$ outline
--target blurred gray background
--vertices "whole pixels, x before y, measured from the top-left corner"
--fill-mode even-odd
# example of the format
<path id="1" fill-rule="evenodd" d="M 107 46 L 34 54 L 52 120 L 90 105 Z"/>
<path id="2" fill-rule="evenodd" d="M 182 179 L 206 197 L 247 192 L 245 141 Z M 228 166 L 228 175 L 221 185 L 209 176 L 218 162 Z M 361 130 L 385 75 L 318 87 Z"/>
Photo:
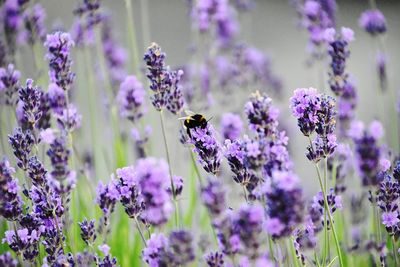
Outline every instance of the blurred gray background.
<path id="1" fill-rule="evenodd" d="M 305 189 L 307 193 L 314 193 L 317 187 L 312 166 L 306 160 L 304 156 L 306 141 L 296 129 L 296 122 L 290 115 L 288 105 L 289 98 L 295 88 L 300 87 L 318 87 L 318 70 L 314 67 L 306 67 L 305 62 L 308 57 L 306 50 L 308 36 L 306 32 L 296 26 L 297 20 L 294 8 L 290 5 L 288 0 L 257 0 L 255 9 L 241 20 L 241 39 L 250 44 L 268 53 L 272 57 L 273 71 L 284 81 L 284 101 L 277 103 L 282 109 L 281 116 L 285 126 L 289 127 L 290 142 L 295 164 L 295 168 L 303 181 L 308 181 Z M 357 112 L 359 119 L 369 122 L 377 116 L 377 79 L 375 69 L 375 63 L 376 45 L 372 38 L 358 27 L 358 18 L 363 11 L 368 8 L 368 0 L 347 0 L 338 2 L 337 25 L 352 28 L 355 32 L 356 41 L 350 45 L 351 55 L 348 60 L 347 71 L 353 75 L 359 94 L 359 107 Z M 149 16 L 149 40 L 159 43 L 168 56 L 168 65 L 183 65 L 189 59 L 188 48 L 191 42 L 191 28 L 186 1 L 182 0 L 147 0 Z M 383 0 L 377 3 L 387 19 L 388 31 L 384 38 L 389 59 L 388 65 L 389 89 L 399 91 L 400 83 L 400 1 L 396 0 L 391 1 Z M 72 10 L 78 1 L 54 0 L 41 1 L 48 12 L 47 22 L 49 26 L 61 21 L 68 29 L 72 22 Z M 125 5 L 123 0 L 106 0 L 102 2 L 113 15 L 115 35 L 126 48 L 129 46 Z M 175 155 L 174 168 L 183 177 L 186 173 L 185 168 L 178 159 L 184 154 L 183 149 L 177 141 L 176 135 L 177 131 L 175 122 L 168 124 L 169 139 L 171 139 L 173 154 Z M 143 0 L 133 0 L 133 8 L 140 51 L 142 55 L 147 45 L 143 43 L 142 22 Z M 155 143 L 153 154 L 163 156 L 164 152 L 161 144 Z M 224 106 L 213 112 L 229 112 L 229 106 Z M 159 130 L 156 124 L 153 127 L 156 135 Z M 387 94 L 384 101 L 391 103 Z"/>

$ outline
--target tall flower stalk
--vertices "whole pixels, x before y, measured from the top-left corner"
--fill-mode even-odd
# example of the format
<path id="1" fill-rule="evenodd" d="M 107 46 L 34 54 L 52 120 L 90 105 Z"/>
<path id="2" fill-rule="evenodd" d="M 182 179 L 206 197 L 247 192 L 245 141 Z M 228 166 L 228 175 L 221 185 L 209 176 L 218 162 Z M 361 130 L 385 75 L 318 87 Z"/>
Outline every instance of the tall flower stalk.
<path id="1" fill-rule="evenodd" d="M 306 155 L 309 160 L 314 162 L 317 173 L 319 184 L 322 192 L 324 205 L 324 225 L 325 243 L 324 262 L 327 258 L 328 232 L 328 218 L 331 226 L 341 267 L 344 266 L 342 254 L 331 211 L 328 205 L 327 192 L 328 188 L 327 179 L 327 159 L 334 151 L 337 145 L 334 133 L 335 125 L 335 103 L 334 99 L 328 96 L 318 93 L 316 89 L 312 88 L 300 88 L 295 90 L 293 95 L 290 100 L 290 105 L 293 115 L 297 119 L 300 130 L 309 140 L 308 151 Z M 324 161 L 324 176 L 322 177 L 318 164 L 322 158 Z M 311 137 L 315 131 L 317 135 L 313 141 Z"/>

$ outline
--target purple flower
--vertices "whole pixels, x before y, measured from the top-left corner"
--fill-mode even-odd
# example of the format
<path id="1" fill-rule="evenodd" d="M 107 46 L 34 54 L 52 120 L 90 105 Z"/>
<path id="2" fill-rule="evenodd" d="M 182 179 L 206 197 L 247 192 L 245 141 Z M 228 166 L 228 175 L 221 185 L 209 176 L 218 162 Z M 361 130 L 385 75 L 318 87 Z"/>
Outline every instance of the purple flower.
<path id="1" fill-rule="evenodd" d="M 21 75 L 19 71 L 15 69 L 13 64 L 9 64 L 6 68 L 0 68 L 0 93 L 3 94 L 4 92 L 4 97 L 5 98 L 0 101 L 3 102 L 7 105 L 15 105 L 16 99 L 15 100 L 15 95 L 18 91 L 19 85 L 19 80 Z"/>
<path id="2" fill-rule="evenodd" d="M 63 89 L 60 87 L 55 83 L 51 83 L 48 87 L 48 97 L 50 106 L 53 111 L 57 114 L 62 114 L 62 112 L 66 107 L 66 97 Z"/>
<path id="3" fill-rule="evenodd" d="M 30 130 L 28 130 L 25 132 L 22 131 L 21 128 L 16 128 L 13 133 L 13 134 L 8 136 L 9 142 L 11 145 L 14 154 L 17 159 L 17 164 L 20 169 L 25 170 L 27 169 L 28 159 L 32 149 L 35 142 L 35 139 Z"/>
<path id="4" fill-rule="evenodd" d="M 189 129 L 190 133 L 188 142 L 194 146 L 193 151 L 198 155 L 198 159 L 204 170 L 209 173 L 217 174 L 219 170 L 221 161 L 221 148 L 215 136 L 216 135 L 213 127 L 208 123 L 204 128 L 200 127 Z"/>
<path id="5" fill-rule="evenodd" d="M 28 128 L 32 130 L 36 125 L 41 118 L 43 114 L 42 110 L 40 109 L 41 105 L 42 96 L 43 92 L 41 91 L 39 87 L 33 85 L 33 79 L 27 79 L 26 83 L 26 87 L 21 87 L 18 92 L 19 94 L 19 99 L 22 104 L 22 112 L 24 121 L 28 124 Z"/>
<path id="6" fill-rule="evenodd" d="M 348 137 L 348 131 L 350 127 L 351 123 L 355 116 L 355 109 L 357 105 L 357 93 L 355 87 L 352 82 L 348 80 L 346 84 L 344 85 L 342 94 L 338 100 L 338 120 L 339 130 L 340 136 Z"/>
<path id="7" fill-rule="evenodd" d="M 12 258 L 11 253 L 9 252 L 7 252 L 0 255 L 0 266 L 9 267 L 17 267 L 18 261 Z"/>
<path id="8" fill-rule="evenodd" d="M 380 182 L 376 197 L 376 203 L 378 207 L 382 210 L 382 223 L 385 225 L 386 229 L 390 235 L 397 235 L 400 231 L 400 221 L 399 217 L 398 204 L 400 197 L 400 186 L 398 181 L 387 172 L 382 173 L 383 178 L 381 182 Z"/>
<path id="9" fill-rule="evenodd" d="M 13 221 L 18 219 L 22 212 L 22 201 L 19 195 L 19 188 L 17 182 L 13 177 L 13 175 L 15 172 L 14 168 L 11 167 L 9 162 L 5 159 L 0 161 L 0 206 L 0 215 L 8 220 Z"/>
<path id="10" fill-rule="evenodd" d="M 19 42 L 27 42 L 32 46 L 36 41 L 43 42 L 45 41 L 46 33 L 46 29 L 45 24 L 46 14 L 44 9 L 39 2 L 31 7 L 27 8 L 23 14 L 23 21 L 25 29 L 19 33 Z"/>
<path id="11" fill-rule="evenodd" d="M 158 44 L 152 43 L 150 47 L 147 50 L 144 56 L 144 60 L 147 68 L 147 73 L 146 75 L 150 82 L 150 88 L 153 92 L 151 99 L 152 103 L 156 110 L 161 111 L 165 107 L 174 114 L 178 114 L 182 109 L 184 104 L 183 99 L 183 94 L 179 82 L 183 74 L 183 70 L 171 71 L 169 67 L 165 65 L 165 61 L 166 55 Z"/>
<path id="12" fill-rule="evenodd" d="M 215 179 L 209 178 L 207 184 L 201 190 L 201 197 L 204 204 L 207 207 L 208 211 L 212 217 L 212 218 L 216 218 L 226 209 L 225 196 L 225 191 L 223 187 L 223 185 L 219 180 Z"/>
<path id="13" fill-rule="evenodd" d="M 110 247 L 106 244 L 101 244 L 103 245 L 99 245 L 98 247 L 101 252 L 106 256 L 109 255 Z"/>
<path id="14" fill-rule="evenodd" d="M 111 24 L 111 20 L 109 16 L 103 16 L 101 27 L 101 33 L 102 45 L 104 54 L 109 72 L 111 83 L 113 87 L 117 86 L 123 81 L 126 76 L 126 72 L 125 68 L 127 56 L 127 51 L 117 43 L 113 35 L 113 29 Z"/>
<path id="15" fill-rule="evenodd" d="M 277 218 L 272 218 L 268 220 L 267 220 L 265 224 L 265 228 L 268 233 L 272 236 L 280 236 L 283 231 L 284 231 L 285 227 L 283 223 Z"/>
<path id="16" fill-rule="evenodd" d="M 95 224 L 95 220 L 91 220 L 89 221 L 85 219 L 82 222 L 78 223 L 81 231 L 80 234 L 83 241 L 88 245 L 89 245 L 93 244 L 96 239 L 96 233 Z M 106 255 L 109 253 L 105 253 Z"/>
<path id="17" fill-rule="evenodd" d="M 267 211 L 269 219 L 267 222 L 267 229 L 274 238 L 278 238 L 288 236 L 298 224 L 302 221 L 303 215 L 304 204 L 302 195 L 302 191 L 299 186 L 298 178 L 294 173 L 290 172 L 274 171 L 272 174 L 271 184 L 267 186 L 265 192 Z"/>
<path id="18" fill-rule="evenodd" d="M 73 104 L 69 104 L 68 107 L 65 107 L 60 114 L 56 114 L 57 122 L 60 129 L 68 132 L 72 132 L 77 129 L 81 127 L 81 125 L 82 115 L 79 114 L 77 109 L 75 105 Z"/>
<path id="19" fill-rule="evenodd" d="M 168 262 L 171 262 L 170 259 L 171 256 L 167 251 L 169 247 L 169 242 L 167 238 L 161 233 L 159 234 L 152 234 L 150 238 L 147 242 L 145 249 L 143 249 L 142 254 L 142 259 L 151 267 L 160 267 L 168 264 Z"/>
<path id="20" fill-rule="evenodd" d="M 195 252 L 193 246 L 193 238 L 190 232 L 183 230 L 177 230 L 172 232 L 169 236 L 169 246 L 171 250 L 173 257 L 173 262 L 178 266 L 182 266 L 186 265 L 191 262 L 195 259 Z"/>
<path id="21" fill-rule="evenodd" d="M 225 142 L 225 156 L 227 159 L 231 170 L 234 174 L 233 178 L 235 182 L 239 183 L 246 188 L 248 192 L 252 192 L 259 182 L 259 179 L 256 175 L 256 173 L 253 169 L 254 165 L 259 165 L 258 163 L 254 164 L 254 162 L 260 161 L 263 162 L 263 153 L 259 159 L 255 158 L 251 158 L 252 152 L 248 153 L 247 149 L 249 140 L 236 140 L 232 141 L 228 139 Z"/>
<path id="22" fill-rule="evenodd" d="M 168 75 L 170 80 L 171 86 L 170 90 L 167 96 L 167 102 L 166 106 L 169 111 L 175 115 L 180 113 L 184 107 L 184 101 L 183 92 L 180 84 L 179 83 L 184 72 L 182 70 L 178 70 L 176 71 L 169 71 Z"/>
<path id="23" fill-rule="evenodd" d="M 399 216 L 397 211 L 392 211 L 394 212 L 383 212 L 381 216 L 382 220 L 382 223 L 387 227 L 393 227 L 398 225 L 400 221 L 400 219 L 397 217 Z"/>
<path id="24" fill-rule="evenodd" d="M 316 127 L 316 123 L 318 122 L 318 118 L 317 113 L 321 109 L 320 96 L 315 88 L 299 88 L 295 90 L 293 95 L 290 99 L 290 106 L 292 110 L 292 113 L 298 121 L 298 125 L 302 133 L 306 136 L 310 136 L 314 131 Z"/>
<path id="25" fill-rule="evenodd" d="M 127 76 L 123 82 L 121 83 L 119 91 L 117 97 L 117 101 L 119 105 L 120 111 L 121 116 L 126 118 L 134 123 L 139 119 L 140 119 L 145 111 L 143 106 L 144 104 L 144 100 L 145 92 L 142 84 L 136 77 L 132 75 L 133 76 Z"/>
<path id="26" fill-rule="evenodd" d="M 330 64 L 331 70 L 329 73 L 330 78 L 329 83 L 332 91 L 337 95 L 342 95 L 345 89 L 347 82 L 348 74 L 345 73 L 345 68 L 346 58 L 348 58 L 350 53 L 347 47 L 349 43 L 354 39 L 354 34 L 351 29 L 342 27 L 341 33 L 336 34 L 336 31 L 332 28 L 327 29 L 325 32 L 325 36 L 326 40 L 329 44 L 328 52 L 331 58 L 331 62 Z"/>
<path id="27" fill-rule="evenodd" d="M 365 31 L 374 36 L 380 34 L 382 34 L 386 32 L 386 22 L 385 18 L 383 14 L 380 10 L 376 9 L 375 10 L 371 9 L 372 10 L 367 10 L 362 13 L 359 19 L 359 26 L 365 30 Z"/>
<path id="28" fill-rule="evenodd" d="M 322 223 L 322 225 L 325 225 L 324 217 L 325 203 L 324 198 L 322 192 L 318 192 L 316 196 L 313 197 L 313 203 L 311 208 L 315 213 L 314 215 L 316 219 Z M 328 206 L 332 215 L 338 209 L 342 209 L 342 205 L 341 196 L 339 196 L 335 195 L 334 190 L 330 189 L 329 193 L 326 195 L 327 201 Z M 327 224 L 329 230 L 331 223 L 327 217 Z"/>
<path id="29" fill-rule="evenodd" d="M 64 181 L 70 173 L 68 166 L 68 161 L 71 151 L 65 146 L 67 146 L 65 137 L 58 137 L 51 143 L 49 148 L 46 154 L 50 159 L 53 170 L 50 173 L 53 179 L 60 181 Z"/>
<path id="30" fill-rule="evenodd" d="M 160 226 L 167 222 L 170 215 L 173 210 L 170 198 L 170 196 L 167 191 L 167 188 L 170 183 L 168 168 L 168 164 L 163 160 L 152 158 L 139 159 L 136 165 L 136 176 L 135 180 L 139 187 L 145 206 L 145 210 L 141 213 L 141 218 L 147 222 L 155 226 Z"/>
<path id="31" fill-rule="evenodd" d="M 161 47 L 156 43 L 152 43 L 146 52 L 144 56 L 144 60 L 148 69 L 147 76 L 150 82 L 150 88 L 154 93 L 151 97 L 152 104 L 158 111 L 162 110 L 166 105 L 166 98 L 168 94 L 171 84 L 169 77 L 167 68 L 165 64 L 165 60 L 166 54 L 161 51 Z"/>
<path id="32" fill-rule="evenodd" d="M 118 179 L 117 187 L 120 197 L 120 202 L 124 207 L 126 212 L 130 218 L 135 218 L 139 217 L 145 208 L 145 204 L 135 179 L 135 170 L 133 166 L 128 166 L 130 167 L 126 167 L 116 170 Z"/>
<path id="33" fill-rule="evenodd" d="M 258 205 L 245 205 L 240 208 L 237 213 L 233 214 L 233 228 L 232 230 L 234 234 L 233 236 L 237 236 L 239 242 L 239 246 L 241 249 L 241 253 L 255 259 L 260 252 L 259 249 L 261 242 L 261 234 L 263 230 L 264 211 L 262 207 Z"/>
<path id="34" fill-rule="evenodd" d="M 272 107 L 272 99 L 265 94 L 261 94 L 257 91 L 256 93 L 252 94 L 249 100 L 245 105 L 244 111 L 247 116 L 249 123 L 250 129 L 256 132 L 264 137 L 268 137 L 271 135 L 276 133 L 278 124 L 277 120 L 279 113 L 278 109 Z"/>
<path id="35" fill-rule="evenodd" d="M 381 126 L 377 123 L 371 123 L 369 131 L 366 131 L 363 123 L 355 121 L 351 126 L 349 134 L 353 139 L 355 146 L 355 154 L 357 166 L 364 186 L 375 185 L 379 184 L 380 179 L 378 174 L 379 170 L 379 164 L 381 157 L 381 149 L 378 143 L 379 139 L 375 138 L 381 136 L 383 132 Z"/>
<path id="36" fill-rule="evenodd" d="M 49 67 L 50 69 L 49 74 L 51 82 L 55 83 L 65 91 L 69 90 L 75 78 L 75 74 L 71 70 L 72 63 L 71 56 L 71 48 L 75 45 L 69 33 L 63 32 L 55 32 L 55 33 L 47 35 L 46 40 L 44 44 L 48 51 L 47 50 L 46 58 L 49 62 Z"/>
<path id="37" fill-rule="evenodd" d="M 218 252 L 211 252 L 204 256 L 205 260 L 209 267 L 221 267 L 225 266 L 224 263 L 225 263 L 224 259 L 224 255 L 221 253 L 217 251 Z"/>

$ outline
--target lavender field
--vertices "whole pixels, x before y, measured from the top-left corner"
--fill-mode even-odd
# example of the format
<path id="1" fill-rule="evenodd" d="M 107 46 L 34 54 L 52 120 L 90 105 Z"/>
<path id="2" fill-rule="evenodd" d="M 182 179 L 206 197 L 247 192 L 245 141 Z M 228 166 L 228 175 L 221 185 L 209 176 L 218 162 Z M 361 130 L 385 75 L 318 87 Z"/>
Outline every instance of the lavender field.
<path id="1" fill-rule="evenodd" d="M 319 267 L 348 266 L 400 266 L 400 16 L 400 1 L 272 0 L 0 0 L 0 267 L 29 266 L 131 266 L 174 267 L 183 266 L 236 267 L 315 266 Z"/>

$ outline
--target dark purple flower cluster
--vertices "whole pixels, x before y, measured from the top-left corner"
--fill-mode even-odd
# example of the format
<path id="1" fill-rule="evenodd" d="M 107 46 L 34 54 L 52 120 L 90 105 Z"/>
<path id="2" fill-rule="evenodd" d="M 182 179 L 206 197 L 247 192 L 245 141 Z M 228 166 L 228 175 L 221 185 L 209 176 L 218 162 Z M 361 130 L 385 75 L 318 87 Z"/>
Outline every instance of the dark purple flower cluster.
<path id="1" fill-rule="evenodd" d="M 233 178 L 235 182 L 239 183 L 251 193 L 256 187 L 260 181 L 260 179 L 257 175 L 255 169 L 259 168 L 265 161 L 265 155 L 259 147 L 259 143 L 255 140 L 253 141 L 247 138 L 243 140 L 233 140 L 235 141 L 227 140 L 225 142 L 225 156 L 227 159 L 231 170 L 234 174 Z"/>
<path id="2" fill-rule="evenodd" d="M 119 192 L 117 186 L 117 180 L 114 180 L 112 176 L 110 181 L 109 183 L 105 185 L 101 182 L 99 182 L 99 184 L 97 188 L 97 193 L 96 202 L 99 206 L 101 209 L 103 213 L 102 222 L 106 227 L 109 225 L 109 218 L 112 212 L 114 211 L 116 203 L 119 201 L 120 197 Z"/>
<path id="3" fill-rule="evenodd" d="M 330 218 L 327 218 L 327 222 L 325 223 L 324 212 L 325 208 L 325 204 L 323 194 L 322 192 L 318 192 L 313 198 L 313 202 L 311 208 L 312 219 L 314 226 L 315 224 L 316 229 L 320 229 L 319 226 L 323 226 L 327 224 L 328 229 L 330 228 L 333 222 L 331 223 L 329 219 Z M 338 195 L 335 194 L 333 189 L 330 189 L 329 193 L 326 194 L 327 202 L 330 212 L 332 216 L 337 209 L 342 209 L 343 205 L 342 204 L 342 197 Z"/>
<path id="4" fill-rule="evenodd" d="M 269 218 L 266 223 L 266 231 L 274 238 L 281 238 L 290 235 L 297 225 L 302 222 L 303 216 L 304 203 L 302 195 L 302 191 L 299 185 L 299 179 L 293 172 L 277 171 L 273 171 L 270 183 L 265 183 L 265 198 L 267 209 L 267 213 Z"/>
<path id="5" fill-rule="evenodd" d="M 147 73 L 146 75 L 150 82 L 150 88 L 154 93 L 151 97 L 152 103 L 156 110 L 161 111 L 165 107 L 174 114 L 178 114 L 182 109 L 184 104 L 183 99 L 183 94 L 179 85 L 179 81 L 183 73 L 183 70 L 171 71 L 168 66 L 165 65 L 165 61 L 166 55 L 158 44 L 152 43 L 150 47 L 147 50 L 144 56 L 144 60 L 147 68 Z"/>
<path id="6" fill-rule="evenodd" d="M 6 242 L 9 245 L 11 249 L 17 253 L 21 253 L 26 261 L 34 262 L 36 257 L 39 255 L 39 251 L 38 247 L 39 241 L 41 234 L 41 232 L 34 229 L 33 230 L 26 228 L 22 228 L 15 231 L 13 230 L 9 230 L 5 232 L 5 237 L 2 242 Z"/>
<path id="7" fill-rule="evenodd" d="M 100 5 L 100 0 L 83 0 L 75 9 L 73 13 L 76 15 L 74 23 L 71 30 L 73 39 L 78 46 L 88 45 L 92 45 L 94 42 L 94 31 L 95 27 L 101 23 L 105 17 L 100 11 L 99 13 Z"/>
<path id="8" fill-rule="evenodd" d="M 302 17 L 301 26 L 308 30 L 310 40 L 309 42 L 312 55 L 318 59 L 320 56 L 318 49 L 324 41 L 324 31 L 328 28 L 335 26 L 335 12 L 336 8 L 335 1 L 330 0 L 324 1 L 310 0 L 306 0 L 303 5 L 298 6 L 298 11 Z"/>
<path id="9" fill-rule="evenodd" d="M 271 90 L 278 97 L 282 95 L 281 88 L 282 90 L 282 80 L 277 75 L 273 73 L 271 59 L 263 52 L 257 48 L 242 44 L 240 44 L 235 47 L 234 54 L 234 58 L 231 74 L 229 80 L 237 81 L 235 82 L 244 87 L 249 86 L 253 86 L 254 82 L 256 87 L 267 88 Z M 224 71 L 228 71 L 226 67 L 222 66 Z"/>
<path id="10" fill-rule="evenodd" d="M 219 171 L 221 162 L 221 157 L 222 155 L 221 150 L 221 146 L 216 138 L 216 134 L 214 129 L 209 122 L 204 128 L 200 127 L 189 129 L 190 133 L 188 142 L 194 146 L 193 151 L 198 155 L 198 159 L 204 170 L 209 173 L 216 175 Z"/>
<path id="11" fill-rule="evenodd" d="M 351 126 L 348 135 L 352 138 L 355 145 L 355 151 L 356 163 L 359 174 L 362 180 L 362 184 L 365 186 L 369 186 L 371 185 L 375 186 L 379 184 L 380 180 L 379 171 L 379 165 L 381 158 L 382 153 L 381 148 L 378 143 L 379 139 L 383 136 L 383 128 L 381 124 L 377 121 L 373 121 L 370 125 L 368 130 L 364 129 L 365 128 L 363 123 L 359 121 L 354 121 Z"/>
<path id="12" fill-rule="evenodd" d="M 317 90 L 313 88 L 299 88 L 294 91 L 294 95 L 290 98 L 292 113 L 297 119 L 299 128 L 304 135 L 310 138 L 310 144 L 307 148 L 308 151 L 306 155 L 310 161 L 319 162 L 322 158 L 326 158 L 333 153 L 337 145 L 336 140 L 336 136 L 334 133 L 336 122 L 335 115 L 336 117 L 335 101 L 332 97 L 317 93 Z M 318 134 L 312 142 L 310 137 L 314 131 Z"/>
<path id="13" fill-rule="evenodd" d="M 354 32 L 348 28 L 342 27 L 340 34 L 336 32 L 336 30 L 332 28 L 325 30 L 325 39 L 329 45 L 328 52 L 331 58 L 331 62 L 330 65 L 331 69 L 329 73 L 329 84 L 332 91 L 338 96 L 343 94 L 347 83 L 348 75 L 345 71 L 345 67 L 346 59 L 349 57 L 350 53 L 348 49 L 348 44 L 354 40 Z"/>
<path id="14" fill-rule="evenodd" d="M 79 224 L 81 232 L 80 233 L 82 239 L 87 245 L 91 246 L 94 242 L 96 239 L 95 220 L 91 220 L 89 221 L 85 219 L 81 222 Z"/>
<path id="15" fill-rule="evenodd" d="M 295 90 L 293 95 L 290 99 L 290 106 L 292 110 L 292 113 L 297 120 L 300 130 L 305 136 L 309 136 L 315 131 L 316 125 L 318 122 L 318 112 L 321 108 L 320 98 L 321 94 L 318 94 L 317 89 L 311 88 L 299 88 Z"/>
<path id="16" fill-rule="evenodd" d="M 50 145 L 50 147 L 47 152 L 47 155 L 50 159 L 53 170 L 51 172 L 51 177 L 58 181 L 64 181 L 69 176 L 71 172 L 68 167 L 68 161 L 71 153 L 67 146 L 65 137 L 57 137 Z"/>
<path id="17" fill-rule="evenodd" d="M 200 0 L 195 3 L 192 7 L 191 14 L 195 26 L 201 34 L 207 33 L 211 34 L 214 29 L 219 42 L 222 47 L 228 47 L 232 42 L 239 30 L 239 26 L 236 20 L 234 15 L 234 11 L 232 7 L 229 3 L 229 1 L 213 0 Z"/>
<path id="18" fill-rule="evenodd" d="M 110 81 L 112 86 L 115 87 L 119 85 L 124 79 L 126 75 L 125 64 L 126 66 L 127 53 L 125 49 L 117 43 L 113 34 L 113 29 L 111 23 L 111 17 L 103 15 L 103 18 L 101 26 L 101 34 L 102 46 L 106 63 L 108 68 Z"/>
<path id="19" fill-rule="evenodd" d="M 293 231 L 293 243 L 295 250 L 296 255 L 303 265 L 305 265 L 306 258 L 304 254 L 304 251 L 308 249 L 313 249 L 316 247 L 317 241 L 314 229 L 314 226 L 312 222 L 306 224 L 304 229 L 298 228 Z"/>
<path id="20" fill-rule="evenodd" d="M 121 83 L 119 91 L 117 97 L 117 101 L 119 105 L 120 111 L 120 115 L 126 118 L 134 123 L 140 119 L 143 115 L 145 111 L 144 104 L 144 100 L 145 92 L 142 84 L 136 77 L 132 75 L 133 76 L 127 76 L 123 82 Z"/>
<path id="21" fill-rule="evenodd" d="M 17 260 L 13 259 L 10 252 L 6 252 L 6 253 L 0 255 L 0 266 L 9 267 L 17 267 Z"/>
<path id="22" fill-rule="evenodd" d="M 71 68 L 72 64 L 71 55 L 71 49 L 74 45 L 74 42 L 71 37 L 69 33 L 63 32 L 55 32 L 55 33 L 47 35 L 46 40 L 44 44 L 47 49 L 46 59 L 49 61 L 49 67 L 50 69 L 49 74 L 51 82 L 55 83 L 65 91 L 69 90 L 75 78 L 75 73 L 72 72 Z"/>
<path id="23" fill-rule="evenodd" d="M 19 80 L 21 75 L 19 71 L 15 69 L 15 68 L 13 64 L 9 64 L 6 68 L 0 68 L 0 89 L 1 103 L 5 103 L 7 105 L 15 105 L 16 101 L 15 96 L 18 91 L 19 85 Z"/>
<path id="24" fill-rule="evenodd" d="M 14 154 L 17 159 L 17 166 L 23 170 L 26 170 L 28 162 L 29 156 L 35 143 L 35 139 L 30 130 L 23 132 L 21 128 L 16 128 L 13 134 L 8 136 L 9 142 L 11 145 Z"/>
<path id="25" fill-rule="evenodd" d="M 264 211 L 262 207 L 258 205 L 245 205 L 235 212 L 227 212 L 221 220 L 216 224 L 217 236 L 219 243 L 219 247 L 224 254 L 231 256 L 238 254 L 249 257 L 251 259 L 257 259 L 262 253 L 261 248 L 264 218 Z"/>
<path id="26" fill-rule="evenodd" d="M 372 10 L 367 10 L 362 13 L 359 19 L 359 26 L 365 30 L 365 31 L 374 36 L 385 33 L 387 29 L 385 17 L 381 11 L 377 9 L 370 9 Z"/>
<path id="27" fill-rule="evenodd" d="M 338 98 L 338 115 L 339 135 L 342 137 L 347 137 L 347 133 L 351 124 L 354 119 L 355 115 L 355 110 L 357 105 L 358 99 L 356 89 L 353 83 L 348 80 L 344 86 L 342 95 Z"/>
<path id="28" fill-rule="evenodd" d="M 193 246 L 193 238 L 190 232 L 184 230 L 172 231 L 168 238 L 161 234 L 152 234 L 151 238 L 147 241 L 146 248 L 142 252 L 142 259 L 152 267 L 161 266 L 176 266 L 185 265 L 193 261 L 195 257 Z"/>
<path id="29" fill-rule="evenodd" d="M 145 158 L 138 161 L 135 168 L 136 171 L 135 176 L 136 176 L 135 180 L 139 186 L 145 207 L 145 209 L 142 213 L 141 218 L 152 225 L 159 226 L 167 222 L 173 210 L 170 196 L 167 191 L 167 188 L 170 183 L 168 165 L 164 160 L 160 160 L 153 158 Z"/>
<path id="30" fill-rule="evenodd" d="M 22 212 L 22 202 L 21 198 L 18 193 L 19 189 L 17 182 L 13 177 L 15 170 L 11 167 L 9 162 L 5 159 L 0 161 L 0 206 L 0 215 L 6 219 L 12 221 L 18 219 Z"/>
<path id="31" fill-rule="evenodd" d="M 207 208 L 212 218 L 218 218 L 225 210 L 227 206 L 226 207 L 225 196 L 225 191 L 223 187 L 223 185 L 219 180 L 211 178 L 209 178 L 206 185 L 201 189 L 201 197 L 204 204 Z"/>
<path id="32" fill-rule="evenodd" d="M 65 109 L 67 104 L 65 94 L 62 88 L 60 87 L 55 83 L 50 83 L 48 87 L 48 93 L 47 91 L 49 105 L 54 113 L 58 114 L 62 114 L 63 110 Z"/>
<path id="33" fill-rule="evenodd" d="M 26 87 L 21 87 L 18 92 L 19 94 L 19 100 L 22 104 L 22 111 L 23 121 L 26 122 L 28 129 L 33 130 L 38 122 L 41 118 L 43 113 L 41 109 L 41 102 L 43 93 L 39 87 L 33 85 L 33 80 L 27 79 L 26 83 Z"/>
<path id="34" fill-rule="evenodd" d="M 118 192 L 119 190 L 120 200 L 121 204 L 123 205 L 127 214 L 131 218 L 138 218 L 146 208 L 142 197 L 139 189 L 135 181 L 135 171 L 133 167 L 126 167 L 117 170 L 117 176 L 119 180 L 117 186 Z"/>
<path id="35" fill-rule="evenodd" d="M 332 174 L 334 173 L 337 175 L 334 177 L 335 181 L 335 186 L 334 190 L 337 195 L 346 191 L 345 178 L 352 172 L 353 168 L 353 164 L 352 160 L 353 154 L 349 144 L 339 143 L 337 148 L 332 158 L 328 159 L 328 169 Z M 335 172 L 333 172 L 334 170 L 335 168 Z"/>
<path id="36" fill-rule="evenodd" d="M 60 130 L 63 130 L 68 133 L 68 132 L 72 132 L 77 129 L 81 127 L 81 123 L 82 117 L 74 104 L 69 104 L 67 108 L 66 106 L 58 115 L 56 112 L 55 116 L 57 120 L 57 124 Z"/>
<path id="37" fill-rule="evenodd" d="M 397 239 L 400 235 L 400 215 L 399 211 L 400 189 L 399 179 L 398 181 L 390 172 L 390 170 L 386 170 L 379 174 L 383 177 L 379 185 L 376 196 L 376 203 L 378 207 L 382 210 L 381 219 L 387 231 L 391 236 L 395 236 Z"/>
<path id="38" fill-rule="evenodd" d="M 224 140 L 228 139 L 233 140 L 238 139 L 240 136 L 242 131 L 243 125 L 243 123 L 239 115 L 238 115 L 231 113 L 226 113 L 222 115 L 221 120 L 221 132 Z"/>
<path id="39" fill-rule="evenodd" d="M 247 117 L 250 129 L 254 131 L 263 137 L 269 137 L 274 134 L 276 134 L 278 123 L 277 119 L 279 114 L 279 110 L 272 106 L 272 99 L 265 94 L 261 95 L 258 91 L 256 93 L 252 94 L 248 102 L 245 104 L 244 111 Z"/>
<path id="40" fill-rule="evenodd" d="M 16 41 L 18 33 L 22 26 L 23 22 L 22 18 L 22 14 L 24 9 L 24 1 L 12 0 L 7 0 L 2 2 L 1 18 L 5 37 L 8 48 L 8 52 L 12 62 L 13 62 L 16 50 Z"/>
<path id="41" fill-rule="evenodd" d="M 45 22 L 46 14 L 44 9 L 40 3 L 37 3 L 31 7 L 28 7 L 24 12 L 22 16 L 24 27 L 25 29 L 19 33 L 18 41 L 20 42 L 29 43 L 30 45 L 34 45 L 36 41 L 40 42 L 44 42 L 46 37 L 46 31 Z"/>
<path id="42" fill-rule="evenodd" d="M 225 263 L 224 259 L 224 255 L 221 253 L 217 251 L 218 252 L 211 252 L 206 255 L 205 256 L 206 263 L 207 263 L 209 267 L 221 267 L 225 266 L 224 263 Z"/>

